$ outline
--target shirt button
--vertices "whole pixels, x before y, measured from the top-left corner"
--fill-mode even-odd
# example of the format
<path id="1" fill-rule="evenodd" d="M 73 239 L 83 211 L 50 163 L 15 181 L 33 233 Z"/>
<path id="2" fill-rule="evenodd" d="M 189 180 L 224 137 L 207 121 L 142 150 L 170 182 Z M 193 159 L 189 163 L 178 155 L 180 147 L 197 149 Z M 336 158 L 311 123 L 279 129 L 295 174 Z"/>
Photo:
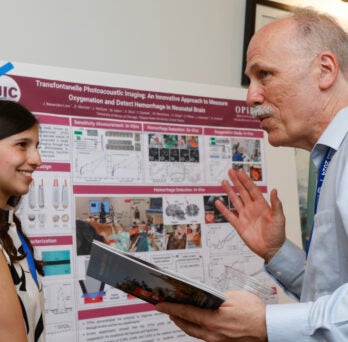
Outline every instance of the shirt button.
<path id="1" fill-rule="evenodd" d="M 276 272 L 276 276 L 279 278 L 281 278 L 282 274 L 282 272 L 278 272 L 280 271 Z"/>

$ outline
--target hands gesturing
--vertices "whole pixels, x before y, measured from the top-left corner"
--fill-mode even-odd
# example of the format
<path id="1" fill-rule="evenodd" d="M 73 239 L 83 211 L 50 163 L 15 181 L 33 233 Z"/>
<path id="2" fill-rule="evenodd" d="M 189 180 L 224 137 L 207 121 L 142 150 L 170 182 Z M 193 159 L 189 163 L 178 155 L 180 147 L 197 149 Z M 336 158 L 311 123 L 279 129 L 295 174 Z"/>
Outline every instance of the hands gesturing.
<path id="1" fill-rule="evenodd" d="M 234 211 L 229 209 L 218 199 L 215 203 L 216 207 L 238 232 L 242 239 L 250 249 L 261 257 L 267 262 L 273 257 L 285 241 L 285 218 L 281 203 L 274 188 L 270 194 L 270 205 L 265 199 L 261 191 L 243 171 L 238 171 L 230 169 L 228 174 L 234 186 L 234 190 L 227 180 L 222 181 L 222 186 L 234 206 Z"/>

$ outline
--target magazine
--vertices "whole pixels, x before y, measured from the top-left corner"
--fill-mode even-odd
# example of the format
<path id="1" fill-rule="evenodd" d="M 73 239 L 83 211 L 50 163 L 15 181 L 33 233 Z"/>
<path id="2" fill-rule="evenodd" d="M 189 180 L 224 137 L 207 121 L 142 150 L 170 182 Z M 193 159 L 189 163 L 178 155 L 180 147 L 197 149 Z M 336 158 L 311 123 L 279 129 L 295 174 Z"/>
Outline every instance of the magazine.
<path id="1" fill-rule="evenodd" d="M 91 251 L 90 259 L 87 271 L 87 275 L 100 281 L 119 289 L 154 305 L 160 302 L 170 302 L 187 304 L 209 309 L 216 309 L 226 300 L 226 296 L 222 293 L 204 284 L 167 270 L 162 269 L 150 263 L 140 259 L 129 253 L 125 253 L 97 240 L 93 240 Z"/>

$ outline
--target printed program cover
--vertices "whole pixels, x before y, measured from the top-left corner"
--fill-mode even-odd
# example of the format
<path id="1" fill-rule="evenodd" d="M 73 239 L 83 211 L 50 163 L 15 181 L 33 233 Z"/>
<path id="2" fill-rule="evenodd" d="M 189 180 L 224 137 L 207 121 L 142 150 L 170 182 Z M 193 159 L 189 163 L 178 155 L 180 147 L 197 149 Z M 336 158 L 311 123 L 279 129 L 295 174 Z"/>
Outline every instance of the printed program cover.
<path id="1" fill-rule="evenodd" d="M 130 254 L 122 252 L 101 242 L 94 240 L 92 244 L 90 260 L 87 271 L 87 275 L 139 298 L 152 304 L 156 304 L 163 301 L 188 304 L 210 309 L 217 309 L 226 299 L 225 295 L 203 284 L 167 270 L 164 270 L 150 263 L 137 258 Z"/>

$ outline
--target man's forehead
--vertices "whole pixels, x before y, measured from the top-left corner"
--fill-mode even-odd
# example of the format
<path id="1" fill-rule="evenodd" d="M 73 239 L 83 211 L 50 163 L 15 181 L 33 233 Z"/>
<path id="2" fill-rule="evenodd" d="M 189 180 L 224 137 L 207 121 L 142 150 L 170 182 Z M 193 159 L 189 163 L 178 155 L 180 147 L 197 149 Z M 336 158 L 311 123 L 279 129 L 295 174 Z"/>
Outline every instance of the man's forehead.
<path id="1" fill-rule="evenodd" d="M 274 41 L 279 40 L 286 43 L 286 38 L 291 36 L 293 34 L 295 27 L 295 21 L 291 18 L 286 18 L 284 19 L 279 19 L 273 22 L 267 24 L 259 29 L 253 36 L 250 41 L 249 47 L 256 44 L 260 41 L 264 44 L 271 43 Z"/>
<path id="2" fill-rule="evenodd" d="M 272 60 L 272 57 L 278 55 L 283 51 L 288 53 L 288 48 L 290 48 L 291 42 L 290 38 L 293 32 L 294 32 L 289 25 L 288 21 L 282 20 L 269 24 L 255 33 L 250 42 L 248 48 L 246 58 L 247 56 L 247 68 L 253 67 L 261 61 Z"/>

